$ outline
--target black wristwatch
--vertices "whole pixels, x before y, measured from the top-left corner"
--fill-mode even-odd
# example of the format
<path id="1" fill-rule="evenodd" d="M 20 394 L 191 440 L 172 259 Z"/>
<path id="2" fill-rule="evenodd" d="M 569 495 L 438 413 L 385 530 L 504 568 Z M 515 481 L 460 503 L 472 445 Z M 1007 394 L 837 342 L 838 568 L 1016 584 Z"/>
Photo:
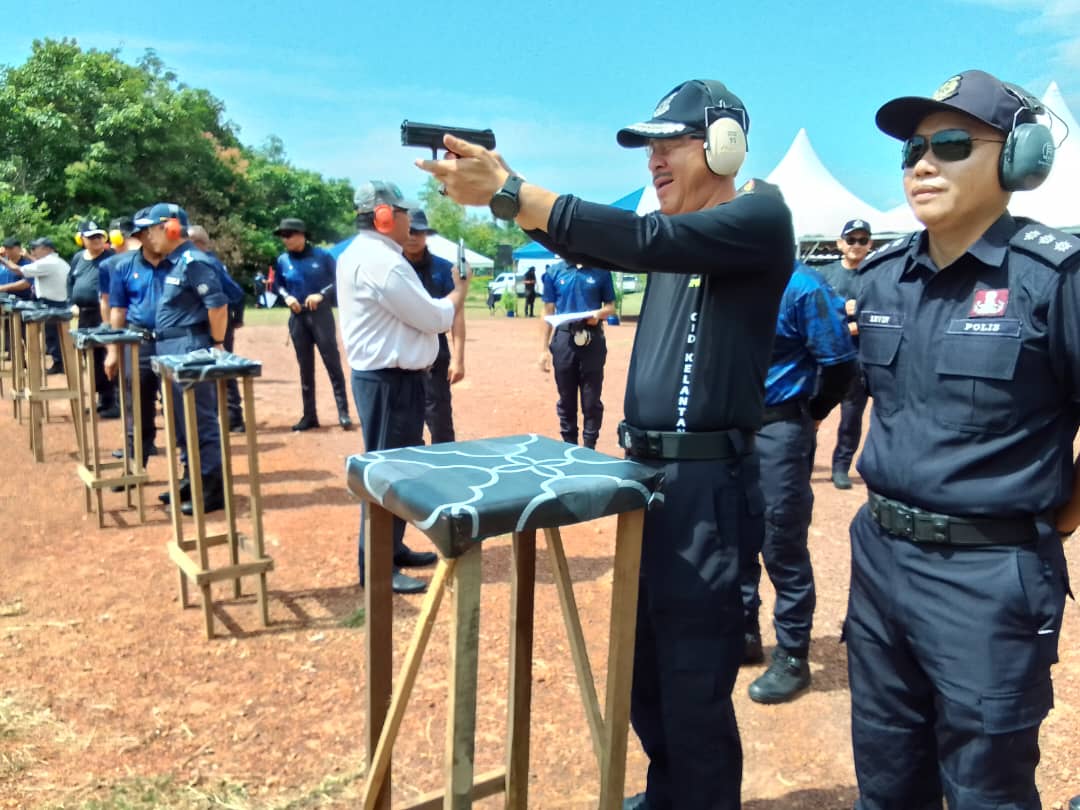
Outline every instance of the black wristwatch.
<path id="1" fill-rule="evenodd" d="M 524 181 L 520 176 L 510 175 L 502 187 L 495 194 L 488 205 L 494 217 L 504 220 L 514 220 L 520 211 L 519 191 Z"/>

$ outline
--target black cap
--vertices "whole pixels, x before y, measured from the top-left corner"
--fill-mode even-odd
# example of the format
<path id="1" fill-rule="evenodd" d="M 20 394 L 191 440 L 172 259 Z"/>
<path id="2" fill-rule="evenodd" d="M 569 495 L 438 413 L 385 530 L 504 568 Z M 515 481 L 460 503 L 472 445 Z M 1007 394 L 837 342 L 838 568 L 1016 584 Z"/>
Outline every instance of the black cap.
<path id="1" fill-rule="evenodd" d="M 99 235 L 107 237 L 107 232 L 103 229 L 93 220 L 83 220 L 78 224 L 77 232 L 84 238 L 95 235 Z"/>
<path id="2" fill-rule="evenodd" d="M 651 119 L 624 127 L 617 134 L 617 143 L 628 148 L 645 146 L 648 140 L 672 138 L 695 132 L 704 133 L 706 128 L 706 110 L 710 108 L 723 108 L 729 110 L 740 122 L 745 133 L 749 128 L 749 116 L 741 100 L 727 89 L 721 82 L 710 80 L 689 80 L 677 86 L 663 97 L 655 107 Z"/>
<path id="3" fill-rule="evenodd" d="M 31 250 L 41 247 L 47 247 L 53 250 L 57 250 L 53 241 L 48 237 L 40 237 L 30 242 L 28 246 Z"/>
<path id="4" fill-rule="evenodd" d="M 1034 121 L 1036 114 L 1044 111 L 1041 102 L 1021 87 L 1001 81 L 990 74 L 979 70 L 969 70 L 949 78 L 929 97 L 901 97 L 888 102 L 879 109 L 876 115 L 876 124 L 884 133 L 901 140 L 909 138 L 924 118 L 932 113 L 945 111 L 960 112 L 975 118 L 1004 133 L 1010 132 L 1016 124 Z"/>
<path id="5" fill-rule="evenodd" d="M 870 225 L 865 220 L 859 219 L 855 219 L 847 222 L 843 227 L 840 234 L 841 238 L 846 237 L 849 233 L 860 230 L 865 231 L 868 235 L 872 235 L 872 231 Z"/>
<path id="6" fill-rule="evenodd" d="M 286 232 L 292 232 L 308 234 L 305 222 L 297 218 L 284 218 L 280 221 L 279 225 L 273 232 L 274 236 L 279 236 Z"/>
<path id="7" fill-rule="evenodd" d="M 738 195 L 758 193 L 759 194 L 773 196 L 779 199 L 783 200 L 783 196 L 780 189 L 777 185 L 768 182 L 759 178 L 751 178 L 742 185 L 738 191 Z"/>
<path id="8" fill-rule="evenodd" d="M 131 236 L 135 230 L 133 219 L 131 216 L 122 216 L 111 220 L 109 227 L 109 231 L 119 231 L 126 237 Z"/>
<path id="9" fill-rule="evenodd" d="M 431 227 L 425 213 L 422 209 L 414 209 L 409 211 L 410 221 L 410 231 L 421 232 L 429 235 L 438 233 L 435 229 Z"/>
<path id="10" fill-rule="evenodd" d="M 5 239 L 2 244 L 3 248 L 8 248 L 16 246 L 21 246 L 21 240 L 17 237 L 12 236 Z"/>

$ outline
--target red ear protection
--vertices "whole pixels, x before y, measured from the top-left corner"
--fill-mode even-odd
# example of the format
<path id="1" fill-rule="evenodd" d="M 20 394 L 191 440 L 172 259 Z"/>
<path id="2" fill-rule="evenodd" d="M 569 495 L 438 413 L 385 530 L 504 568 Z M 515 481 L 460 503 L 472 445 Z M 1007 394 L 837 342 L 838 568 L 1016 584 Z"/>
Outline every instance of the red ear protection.
<path id="1" fill-rule="evenodd" d="M 394 213 L 393 209 L 390 205 L 380 204 L 375 207 L 373 213 L 373 220 L 375 229 L 380 233 L 384 234 L 388 234 L 392 232 L 394 223 Z"/>
<path id="2" fill-rule="evenodd" d="M 175 218 L 170 218 L 164 223 L 165 227 L 165 235 L 170 240 L 178 240 L 184 236 L 184 230 L 179 219 Z"/>

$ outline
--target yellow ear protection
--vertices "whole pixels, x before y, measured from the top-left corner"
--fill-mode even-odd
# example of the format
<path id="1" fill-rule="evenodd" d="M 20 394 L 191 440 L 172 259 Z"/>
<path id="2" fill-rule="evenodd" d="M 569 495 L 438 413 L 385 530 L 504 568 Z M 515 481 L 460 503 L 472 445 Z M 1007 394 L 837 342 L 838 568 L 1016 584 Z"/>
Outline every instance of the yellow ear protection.
<path id="1" fill-rule="evenodd" d="M 394 211 L 391 205 L 384 204 L 376 205 L 373 211 L 373 221 L 376 231 L 383 234 L 388 234 L 393 231 L 394 221 Z"/>
<path id="2" fill-rule="evenodd" d="M 84 246 L 84 242 L 81 233 L 76 232 L 74 236 L 74 240 L 76 244 L 80 248 Z"/>
<path id="3" fill-rule="evenodd" d="M 119 229 L 113 229 L 109 231 L 108 239 L 111 245 L 115 248 L 121 247 L 125 241 L 125 236 Z"/>
<path id="4" fill-rule="evenodd" d="M 1034 120 L 1024 123 L 1016 123 L 1022 113 L 1031 119 L 1047 110 L 1040 101 L 1018 86 L 1004 83 L 1005 90 L 1020 102 L 1021 106 L 1014 115 L 1013 125 L 1004 143 L 999 164 L 999 182 L 1005 191 L 1031 190 L 1037 188 L 1048 176 L 1054 161 L 1055 147 L 1050 129 Z"/>

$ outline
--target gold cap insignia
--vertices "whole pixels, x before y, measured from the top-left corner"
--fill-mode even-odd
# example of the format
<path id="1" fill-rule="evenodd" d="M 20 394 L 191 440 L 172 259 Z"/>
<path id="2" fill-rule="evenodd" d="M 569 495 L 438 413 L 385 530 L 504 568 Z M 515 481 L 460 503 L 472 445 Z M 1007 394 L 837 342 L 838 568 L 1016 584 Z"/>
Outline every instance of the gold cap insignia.
<path id="1" fill-rule="evenodd" d="M 961 81 L 961 75 L 956 75 L 945 81 L 932 95 L 932 99 L 936 101 L 944 101 L 956 95 L 959 89 Z"/>

